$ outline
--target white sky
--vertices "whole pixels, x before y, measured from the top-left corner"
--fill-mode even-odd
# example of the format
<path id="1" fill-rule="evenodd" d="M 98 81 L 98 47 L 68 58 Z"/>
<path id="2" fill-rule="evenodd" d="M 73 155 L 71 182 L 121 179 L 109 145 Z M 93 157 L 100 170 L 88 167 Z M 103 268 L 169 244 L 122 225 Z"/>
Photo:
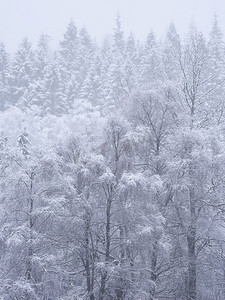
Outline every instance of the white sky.
<path id="1" fill-rule="evenodd" d="M 46 33 L 52 37 L 52 46 L 55 48 L 59 39 L 60 41 L 71 18 L 79 28 L 85 25 L 90 34 L 100 40 L 107 33 L 111 33 L 115 22 L 115 17 L 118 10 L 120 12 L 123 28 L 126 34 L 133 30 L 138 39 L 144 40 L 146 35 L 152 28 L 159 37 L 163 37 L 171 20 L 175 23 L 177 30 L 182 34 L 186 32 L 189 25 L 193 19 L 200 30 L 207 34 L 210 29 L 214 13 L 217 12 L 220 26 L 225 34 L 225 0 L 0 0 L 0 41 L 4 42 L 6 46 L 10 51 L 15 50 L 22 38 L 27 36 L 35 45 L 41 33 Z"/>

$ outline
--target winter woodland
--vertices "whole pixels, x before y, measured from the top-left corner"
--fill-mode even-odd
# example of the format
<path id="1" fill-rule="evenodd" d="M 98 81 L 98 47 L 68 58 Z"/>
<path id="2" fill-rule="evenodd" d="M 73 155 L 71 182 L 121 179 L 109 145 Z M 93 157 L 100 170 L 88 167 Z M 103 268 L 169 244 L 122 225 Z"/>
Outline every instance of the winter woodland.
<path id="1" fill-rule="evenodd" d="M 181 38 L 174 25 L 170 25 L 164 38 L 160 40 L 151 30 L 143 43 L 138 41 L 134 35 L 125 36 L 121 22 L 118 15 L 111 35 L 107 36 L 102 43 L 98 43 L 90 36 L 85 28 L 77 28 L 74 22 L 70 21 L 56 51 L 49 46 L 50 37 L 42 34 L 37 45 L 33 47 L 27 38 L 23 39 L 15 52 L 10 55 L 2 42 L 0 46 L 0 275 L 0 299 L 5 300 L 225 300 L 225 71 L 225 46 L 221 29 L 215 16 L 209 36 L 205 36 L 192 24 Z"/>

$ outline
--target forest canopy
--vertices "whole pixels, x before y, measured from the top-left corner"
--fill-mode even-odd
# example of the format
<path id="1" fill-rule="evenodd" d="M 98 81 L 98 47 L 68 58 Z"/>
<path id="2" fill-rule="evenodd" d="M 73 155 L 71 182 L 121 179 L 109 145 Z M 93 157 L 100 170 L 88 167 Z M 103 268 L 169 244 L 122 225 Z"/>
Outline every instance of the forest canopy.
<path id="1" fill-rule="evenodd" d="M 111 299 L 124 300 L 168 300 L 225 299 L 225 218 L 225 172 L 225 47 L 222 32 L 215 16 L 210 33 L 207 38 L 192 24 L 182 39 L 177 32 L 175 25 L 171 23 L 164 39 L 160 40 L 151 29 L 144 42 L 137 41 L 133 33 L 125 37 L 119 15 L 112 35 L 108 35 L 101 44 L 97 43 L 84 28 L 77 28 L 74 22 L 70 21 L 57 51 L 49 47 L 50 36 L 42 34 L 36 47 L 32 46 L 27 38 L 22 40 L 15 53 L 9 54 L 3 43 L 0 44 L 0 272 L 0 299 L 49 300 L 107 300 Z"/>

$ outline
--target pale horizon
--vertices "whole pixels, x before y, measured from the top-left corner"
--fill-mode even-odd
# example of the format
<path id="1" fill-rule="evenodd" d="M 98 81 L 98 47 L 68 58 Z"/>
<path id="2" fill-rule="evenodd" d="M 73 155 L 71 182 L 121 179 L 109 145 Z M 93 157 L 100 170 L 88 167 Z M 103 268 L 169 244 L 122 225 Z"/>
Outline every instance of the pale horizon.
<path id="1" fill-rule="evenodd" d="M 212 24 L 213 16 L 217 14 L 220 28 L 225 32 L 225 3 L 219 0 L 213 1 L 209 0 L 187 1 L 172 0 L 172 1 L 161 0 L 156 2 L 151 0 L 132 1 L 126 0 L 121 1 L 117 0 L 112 1 L 108 0 L 85 0 L 81 1 L 75 0 L 50 0 L 44 1 L 28 0 L 0 0 L 1 7 L 0 14 L 0 42 L 3 42 L 9 51 L 15 51 L 22 38 L 27 37 L 35 47 L 39 38 L 42 33 L 49 35 L 51 38 L 51 46 L 56 49 L 62 37 L 71 18 L 78 28 L 85 26 L 92 37 L 101 42 L 105 35 L 112 33 L 112 28 L 114 27 L 116 15 L 118 11 L 121 17 L 122 27 L 126 36 L 132 31 L 138 40 L 143 41 L 146 37 L 149 31 L 153 30 L 160 39 L 164 37 L 168 27 L 172 21 L 175 25 L 177 30 L 182 36 L 186 33 L 191 22 L 194 22 L 198 28 L 207 36 L 210 30 Z"/>

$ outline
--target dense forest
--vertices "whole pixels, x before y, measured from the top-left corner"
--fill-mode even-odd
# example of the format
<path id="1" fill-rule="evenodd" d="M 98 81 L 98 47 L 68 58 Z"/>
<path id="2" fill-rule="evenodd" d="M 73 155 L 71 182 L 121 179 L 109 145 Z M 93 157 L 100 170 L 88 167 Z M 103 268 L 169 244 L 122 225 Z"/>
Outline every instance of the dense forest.
<path id="1" fill-rule="evenodd" d="M 70 21 L 57 50 L 50 49 L 50 36 L 42 34 L 37 45 L 33 47 L 27 38 L 23 39 L 16 52 L 10 55 L 2 42 L 0 46 L 0 279 L 0 299 L 7 300 L 170 300 L 225 300 L 225 68 L 225 46 L 222 32 L 215 17 L 212 23 L 210 34 L 206 37 L 192 24 L 187 30 L 187 34 L 181 38 L 172 22 L 164 38 L 159 40 L 151 30 L 143 43 L 138 41 L 134 35 L 125 36 L 118 15 L 112 34 L 106 36 L 102 43 L 98 43 L 90 36 L 85 28 L 78 29 L 74 22 Z"/>

